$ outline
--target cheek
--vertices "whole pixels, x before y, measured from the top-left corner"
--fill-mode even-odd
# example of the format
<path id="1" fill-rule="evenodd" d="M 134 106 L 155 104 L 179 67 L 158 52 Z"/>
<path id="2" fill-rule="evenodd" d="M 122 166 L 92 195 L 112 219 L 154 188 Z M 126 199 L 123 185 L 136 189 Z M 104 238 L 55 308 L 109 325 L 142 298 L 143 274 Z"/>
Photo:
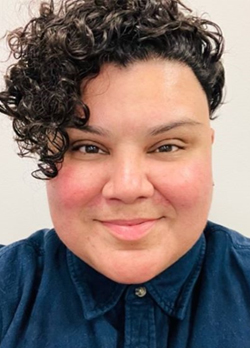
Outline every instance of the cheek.
<path id="1" fill-rule="evenodd" d="M 100 195 L 97 194 L 100 192 L 101 183 L 101 179 L 97 177 L 96 172 L 89 170 L 84 170 L 84 168 L 75 168 L 68 165 L 63 166 L 58 175 L 55 179 L 53 179 L 47 183 L 47 191 L 49 202 L 51 209 L 56 208 L 60 208 L 64 213 L 71 212 L 73 210 L 77 211 L 77 208 L 83 208 L 85 204 L 98 204 L 97 200 L 100 200 Z"/>
<path id="2" fill-rule="evenodd" d="M 194 206 L 198 206 L 206 208 L 210 207 L 212 192 L 212 170 L 210 161 L 203 160 L 195 162 L 173 166 L 163 173 L 159 178 L 158 174 L 159 179 L 155 185 L 160 193 L 162 198 L 176 206 L 185 208 L 186 209 L 191 208 Z"/>

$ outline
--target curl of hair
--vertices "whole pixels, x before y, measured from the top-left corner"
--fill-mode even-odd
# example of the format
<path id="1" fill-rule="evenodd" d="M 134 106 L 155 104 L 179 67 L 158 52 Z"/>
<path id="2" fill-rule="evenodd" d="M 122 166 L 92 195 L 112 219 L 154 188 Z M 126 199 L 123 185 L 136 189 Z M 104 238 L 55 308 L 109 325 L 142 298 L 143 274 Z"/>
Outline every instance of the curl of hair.
<path id="1" fill-rule="evenodd" d="M 69 147 L 69 141 L 66 129 L 70 127 L 83 128 L 89 120 L 90 114 L 81 92 L 82 80 L 88 80 L 98 75 L 102 64 L 113 63 L 124 67 L 136 61 L 157 57 L 182 62 L 191 67 L 207 96 L 211 116 L 222 101 L 224 81 L 224 69 L 221 61 L 224 45 L 223 38 L 220 28 L 209 20 L 192 15 L 191 11 L 178 0 L 62 0 L 60 8 L 56 9 L 52 0 L 49 3 L 42 2 L 39 16 L 32 18 L 24 28 L 15 30 L 8 35 L 8 41 L 11 52 L 17 62 L 8 69 L 5 79 L 6 87 L 0 94 L 0 112 L 7 114 L 13 119 L 13 126 L 20 151 L 19 156 L 39 155 L 38 170 L 32 174 L 36 177 L 54 178 L 57 174 L 65 154 Z"/>

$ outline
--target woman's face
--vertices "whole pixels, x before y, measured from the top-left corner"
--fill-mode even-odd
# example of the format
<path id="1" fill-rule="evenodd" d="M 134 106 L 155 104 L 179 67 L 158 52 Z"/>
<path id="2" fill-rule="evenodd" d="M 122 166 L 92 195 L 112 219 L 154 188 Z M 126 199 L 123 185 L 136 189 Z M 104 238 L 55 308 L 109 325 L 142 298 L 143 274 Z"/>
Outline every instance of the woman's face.
<path id="1" fill-rule="evenodd" d="M 84 90 L 83 99 L 90 109 L 90 119 L 86 130 L 69 129 L 70 148 L 66 154 L 63 165 L 57 177 L 49 181 L 47 185 L 48 197 L 52 219 L 57 233 L 65 245 L 80 258 L 104 275 L 120 283 L 142 283 L 154 277 L 172 264 L 187 252 L 195 243 L 205 227 L 211 202 L 212 190 L 211 147 L 213 136 L 209 121 L 209 110 L 205 93 L 191 69 L 185 65 L 175 62 L 153 59 L 146 62 L 137 62 L 126 68 L 117 67 L 111 64 L 104 66 L 99 76 L 89 82 Z"/>

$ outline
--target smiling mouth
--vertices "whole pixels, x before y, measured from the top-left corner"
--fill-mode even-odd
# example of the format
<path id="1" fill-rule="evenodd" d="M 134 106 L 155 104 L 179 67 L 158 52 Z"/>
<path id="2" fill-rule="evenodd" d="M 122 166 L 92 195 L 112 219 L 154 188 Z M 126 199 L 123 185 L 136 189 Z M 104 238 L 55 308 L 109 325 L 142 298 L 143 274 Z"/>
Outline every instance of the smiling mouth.
<path id="1" fill-rule="evenodd" d="M 121 220 L 109 220 L 99 221 L 108 231 L 111 234 L 116 238 L 120 240 L 127 241 L 136 241 L 141 239 L 144 238 L 157 223 L 161 218 L 156 218 L 158 219 L 143 219 Z"/>

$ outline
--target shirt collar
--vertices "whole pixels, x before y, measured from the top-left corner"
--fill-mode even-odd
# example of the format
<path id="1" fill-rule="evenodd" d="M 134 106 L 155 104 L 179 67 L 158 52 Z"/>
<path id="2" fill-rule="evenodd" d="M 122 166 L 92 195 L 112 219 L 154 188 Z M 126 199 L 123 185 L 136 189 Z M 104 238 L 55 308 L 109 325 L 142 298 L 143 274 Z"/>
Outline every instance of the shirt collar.
<path id="1" fill-rule="evenodd" d="M 176 262 L 159 275 L 154 278 L 145 284 L 146 288 L 157 303 L 162 309 L 167 314 L 182 320 L 185 316 L 186 310 L 198 277 L 199 276 L 205 255 L 206 243 L 204 234 L 203 233 L 194 246 L 183 256 Z"/>
<path id="2" fill-rule="evenodd" d="M 183 319 L 195 284 L 201 269 L 205 252 L 205 238 L 203 233 L 202 235 L 193 247 L 187 253 L 171 266 L 156 277 L 142 285 L 145 286 L 150 294 L 165 313 L 179 319 Z M 70 274 L 79 296 L 82 303 L 83 312 L 85 319 L 92 319 L 104 314 L 111 309 L 117 304 L 128 285 L 119 284 L 107 278 L 93 269 L 77 257 L 71 251 L 67 250 L 67 260 Z"/>

